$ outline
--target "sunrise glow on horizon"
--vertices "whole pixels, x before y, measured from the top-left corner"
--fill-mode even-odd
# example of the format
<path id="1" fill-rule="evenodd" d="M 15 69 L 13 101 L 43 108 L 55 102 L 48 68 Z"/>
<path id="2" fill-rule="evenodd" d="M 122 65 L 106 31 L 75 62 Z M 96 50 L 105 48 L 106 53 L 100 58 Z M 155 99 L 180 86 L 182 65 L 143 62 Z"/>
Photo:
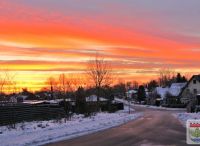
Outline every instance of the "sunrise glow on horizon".
<path id="1" fill-rule="evenodd" d="M 97 52 L 103 57 L 112 63 L 114 71 L 118 72 L 121 78 L 128 80 L 135 80 L 141 83 L 147 81 L 156 77 L 159 69 L 165 67 L 170 68 L 183 73 L 200 74 L 200 21 L 199 17 L 200 11 L 200 0 L 194 0 L 122 0 L 58 0 L 60 1 L 52 0 L 7 0 L 0 2 L 0 69 L 6 69 L 15 75 L 15 80 L 20 88 L 26 87 L 34 91 L 44 87 L 46 79 L 50 76 L 57 76 L 62 73 L 71 73 L 78 74 L 85 71 L 88 60 L 95 56 Z"/>

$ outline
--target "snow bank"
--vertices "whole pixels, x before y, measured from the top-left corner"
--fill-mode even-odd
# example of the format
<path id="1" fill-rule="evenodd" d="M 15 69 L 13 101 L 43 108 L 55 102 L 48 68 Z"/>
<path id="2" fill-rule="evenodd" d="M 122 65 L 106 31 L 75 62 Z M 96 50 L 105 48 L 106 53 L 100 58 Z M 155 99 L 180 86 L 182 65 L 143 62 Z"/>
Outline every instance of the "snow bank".
<path id="1" fill-rule="evenodd" d="M 143 107 L 153 109 L 166 110 L 175 111 L 179 110 L 180 111 L 186 111 L 186 109 L 185 108 L 181 109 L 183 108 L 170 108 L 159 106 L 144 105 L 130 103 L 130 104 L 133 108 L 136 107 Z M 129 105 L 129 102 L 127 100 L 115 98 L 115 101 L 124 103 L 125 105 Z"/>
<path id="2" fill-rule="evenodd" d="M 190 120 L 193 119 L 200 119 L 200 113 L 175 113 L 177 114 L 173 114 L 182 124 L 185 128 L 186 126 L 186 121 L 190 119 Z"/>
<path id="3" fill-rule="evenodd" d="M 16 129 L 10 129 L 6 126 L 0 127 L 0 138 L 1 146 L 23 146 L 40 145 L 58 141 L 63 140 L 69 139 L 88 134 L 107 129 L 113 127 L 118 126 L 127 122 L 135 119 L 141 116 L 141 113 L 133 114 L 128 114 L 127 112 L 127 108 L 124 109 L 126 110 L 115 113 L 99 113 L 95 116 L 87 118 L 85 118 L 81 115 L 76 115 L 69 121 L 64 122 L 64 119 L 60 121 L 50 120 L 52 121 L 46 121 L 30 122 L 20 123 L 16 125 Z"/>

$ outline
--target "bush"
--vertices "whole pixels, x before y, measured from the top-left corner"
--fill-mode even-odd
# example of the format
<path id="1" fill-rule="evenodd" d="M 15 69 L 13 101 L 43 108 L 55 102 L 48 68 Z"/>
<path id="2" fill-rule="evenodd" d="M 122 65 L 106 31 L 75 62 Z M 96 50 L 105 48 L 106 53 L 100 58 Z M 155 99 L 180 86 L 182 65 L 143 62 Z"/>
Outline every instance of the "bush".
<path id="1" fill-rule="evenodd" d="M 87 111 L 87 105 L 85 97 L 85 93 L 84 89 L 80 87 L 80 89 L 79 87 L 76 93 L 76 98 L 77 96 L 76 100 L 76 104 L 75 109 L 76 113 L 81 114 L 85 114 Z"/>
<path id="2" fill-rule="evenodd" d="M 156 106 L 160 106 L 160 100 L 156 100 L 155 103 Z"/>
<path id="3" fill-rule="evenodd" d="M 62 100 L 64 101 L 59 102 L 59 104 L 62 108 L 63 106 L 66 113 L 67 113 L 71 111 L 72 111 L 72 106 L 70 102 L 66 101 Z"/>
<path id="4" fill-rule="evenodd" d="M 102 111 L 107 111 L 112 113 L 118 111 L 119 110 L 123 110 L 124 108 L 124 104 L 122 103 L 109 103 L 109 102 L 106 104 L 101 104 L 101 107 Z"/>
<path id="5" fill-rule="evenodd" d="M 97 111 L 98 112 L 99 111 L 99 107 L 97 103 L 95 102 L 88 102 L 85 107 L 85 111 L 84 114 L 87 118 L 87 116 L 95 115 Z"/>

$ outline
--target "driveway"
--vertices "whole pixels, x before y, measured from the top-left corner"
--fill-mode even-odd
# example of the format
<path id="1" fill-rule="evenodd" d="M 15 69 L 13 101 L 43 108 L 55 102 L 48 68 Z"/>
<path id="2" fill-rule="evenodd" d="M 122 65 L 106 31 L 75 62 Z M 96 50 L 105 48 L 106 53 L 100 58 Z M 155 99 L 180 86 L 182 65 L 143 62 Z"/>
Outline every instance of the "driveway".
<path id="1" fill-rule="evenodd" d="M 141 107 L 135 107 L 136 111 L 144 112 L 144 116 L 134 121 L 132 121 L 124 125 L 114 128 L 88 135 L 73 139 L 49 144 L 46 146 L 159 146 L 163 145 L 170 146 L 182 146 L 186 145 L 186 130 L 177 119 L 172 116 L 172 112 L 173 113 L 178 111 L 167 111 L 163 110 L 149 109 Z"/>

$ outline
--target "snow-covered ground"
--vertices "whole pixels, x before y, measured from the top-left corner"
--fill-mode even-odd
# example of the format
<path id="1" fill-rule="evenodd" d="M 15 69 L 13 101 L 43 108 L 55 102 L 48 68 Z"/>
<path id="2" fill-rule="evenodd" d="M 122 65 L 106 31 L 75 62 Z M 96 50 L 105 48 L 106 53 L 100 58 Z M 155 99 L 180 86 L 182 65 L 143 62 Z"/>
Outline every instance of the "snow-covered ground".
<path id="1" fill-rule="evenodd" d="M 82 115 L 74 115 L 70 121 L 64 121 L 64 119 L 63 119 L 59 121 L 52 120 L 48 121 L 40 121 L 20 123 L 16 125 L 16 129 L 9 129 L 8 127 L 4 126 L 0 127 L 0 138 L 1 146 L 23 146 L 40 145 L 48 143 L 62 140 L 69 139 L 88 134 L 114 127 L 118 126 L 140 117 L 143 114 L 141 113 L 128 114 L 128 109 L 129 108 L 125 107 L 125 110 L 114 113 L 98 113 L 97 115 L 90 117 L 86 118 Z"/>
<path id="2" fill-rule="evenodd" d="M 177 111 L 177 110 L 182 111 L 186 111 L 186 109 L 184 108 L 168 108 L 160 106 L 156 106 L 146 105 L 136 104 L 130 103 L 131 106 L 134 107 L 144 107 L 154 109 L 166 110 Z M 129 103 L 128 101 L 123 99 L 115 98 L 115 101 L 121 102 L 125 104 L 125 105 L 129 105 Z"/>
<path id="3" fill-rule="evenodd" d="M 182 124 L 185 128 L 186 126 L 186 124 L 187 120 L 191 119 L 189 120 L 194 119 L 200 119 L 200 113 L 187 113 L 183 112 L 185 113 L 179 113 L 173 114 Z"/>

